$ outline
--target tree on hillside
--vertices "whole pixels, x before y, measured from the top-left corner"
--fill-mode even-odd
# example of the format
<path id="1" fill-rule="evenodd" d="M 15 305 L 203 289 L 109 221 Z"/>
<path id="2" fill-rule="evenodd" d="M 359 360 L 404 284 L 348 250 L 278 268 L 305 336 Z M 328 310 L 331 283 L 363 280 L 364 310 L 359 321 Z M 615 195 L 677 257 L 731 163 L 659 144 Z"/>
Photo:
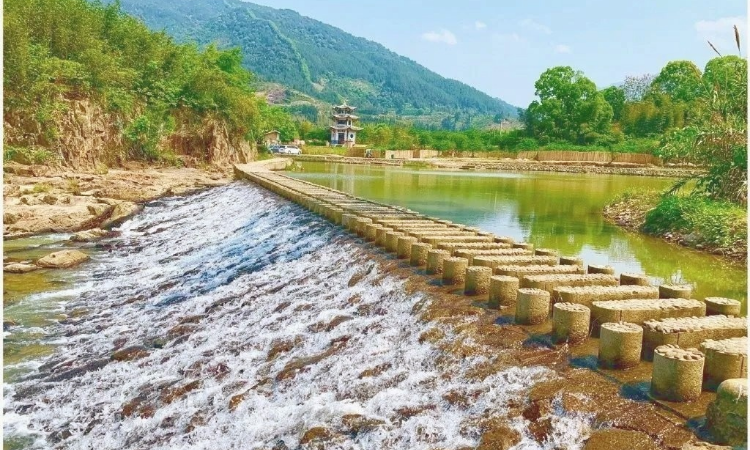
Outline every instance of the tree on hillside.
<path id="1" fill-rule="evenodd" d="M 545 71 L 535 84 L 536 94 L 539 98 L 530 104 L 525 116 L 527 131 L 542 142 L 554 140 L 563 140 L 579 144 L 585 144 L 597 142 L 609 133 L 613 114 L 612 108 L 601 93 L 597 91 L 595 84 L 581 73 L 567 66 L 558 66 Z"/>
<path id="2" fill-rule="evenodd" d="M 652 91 L 666 94 L 674 101 L 678 101 L 688 103 L 692 102 L 702 95 L 703 87 L 700 70 L 692 61 L 671 61 L 662 69 L 657 77 L 653 81 L 651 85 Z"/>
<path id="3" fill-rule="evenodd" d="M 613 109 L 613 120 L 618 121 L 620 120 L 625 103 L 625 94 L 624 90 L 615 86 L 611 86 L 600 91 L 607 102 Z"/>

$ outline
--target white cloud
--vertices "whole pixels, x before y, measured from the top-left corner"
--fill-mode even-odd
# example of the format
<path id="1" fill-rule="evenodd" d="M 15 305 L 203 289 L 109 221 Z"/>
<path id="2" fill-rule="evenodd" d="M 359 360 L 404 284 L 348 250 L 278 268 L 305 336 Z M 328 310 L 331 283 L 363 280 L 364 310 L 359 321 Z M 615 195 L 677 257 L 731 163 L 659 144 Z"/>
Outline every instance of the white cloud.
<path id="1" fill-rule="evenodd" d="M 702 20 L 695 23 L 695 28 L 699 38 L 704 41 L 708 40 L 712 42 L 722 54 L 735 54 L 736 49 L 734 39 L 734 33 L 733 26 L 737 25 L 740 33 L 740 37 L 743 50 L 748 47 L 746 23 L 748 18 L 742 16 L 737 16 L 733 17 L 726 17 L 713 20 Z"/>
<path id="2" fill-rule="evenodd" d="M 487 27 L 486 23 L 480 21 L 476 21 L 474 25 L 477 30 L 481 30 L 486 28 Z"/>
<path id="3" fill-rule="evenodd" d="M 520 43 L 526 41 L 523 37 L 516 33 L 503 34 L 499 33 L 493 33 L 492 38 L 496 41 L 503 43 Z"/>
<path id="4" fill-rule="evenodd" d="M 547 34 L 551 34 L 552 30 L 547 26 L 543 24 L 537 22 L 529 18 L 522 20 L 519 24 L 523 27 L 540 33 Z"/>
<path id="5" fill-rule="evenodd" d="M 554 46 L 554 48 L 555 52 L 560 53 L 571 53 L 572 51 L 571 47 L 567 45 L 563 44 L 558 44 Z"/>
<path id="6" fill-rule="evenodd" d="M 433 31 L 427 32 L 422 34 L 422 39 L 428 41 L 433 42 L 444 43 L 449 45 L 453 45 L 457 44 L 457 40 L 455 35 L 451 31 L 444 29 L 439 30 L 441 31 Z"/>

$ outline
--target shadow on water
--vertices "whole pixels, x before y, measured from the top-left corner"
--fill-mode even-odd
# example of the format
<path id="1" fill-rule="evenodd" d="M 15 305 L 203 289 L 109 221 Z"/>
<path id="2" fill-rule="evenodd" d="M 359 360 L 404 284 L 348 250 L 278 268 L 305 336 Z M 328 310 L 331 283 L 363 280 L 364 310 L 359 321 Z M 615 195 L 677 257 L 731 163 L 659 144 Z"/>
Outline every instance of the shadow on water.
<path id="1" fill-rule="evenodd" d="M 646 381 L 625 382 L 620 389 L 620 395 L 625 398 L 639 402 L 650 402 L 651 400 L 649 393 L 650 391 L 650 382 Z"/>
<path id="2" fill-rule="evenodd" d="M 524 348 L 540 348 L 555 349 L 556 347 L 550 334 L 534 334 L 523 342 L 522 344 Z"/>
<path id="3" fill-rule="evenodd" d="M 595 355 L 587 355 L 585 356 L 575 357 L 570 359 L 570 365 L 575 368 L 580 368 L 598 371 L 598 357 Z"/>
<path id="4" fill-rule="evenodd" d="M 498 325 L 511 325 L 515 324 L 515 316 L 513 315 L 501 315 L 496 319 L 494 323 Z"/>

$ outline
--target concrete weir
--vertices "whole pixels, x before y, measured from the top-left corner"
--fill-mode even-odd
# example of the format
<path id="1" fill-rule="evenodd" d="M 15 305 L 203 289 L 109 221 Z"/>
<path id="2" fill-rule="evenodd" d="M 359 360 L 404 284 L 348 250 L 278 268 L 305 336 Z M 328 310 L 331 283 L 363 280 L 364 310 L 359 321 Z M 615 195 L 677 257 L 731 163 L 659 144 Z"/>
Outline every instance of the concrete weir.
<path id="1" fill-rule="evenodd" d="M 235 165 L 235 177 L 251 181 L 306 208 L 357 236 L 367 245 L 381 247 L 416 272 L 439 279 L 447 291 L 472 296 L 471 303 L 514 314 L 516 325 L 498 325 L 530 327 L 549 330 L 545 323 L 552 321 L 551 341 L 560 344 L 576 344 L 600 336 L 598 357 L 601 367 L 613 370 L 636 368 L 642 360 L 654 360 L 651 392 L 654 398 L 677 402 L 692 401 L 704 390 L 718 389 L 719 395 L 708 411 L 715 429 L 721 429 L 721 419 L 735 413 L 736 403 L 722 400 L 723 387 L 747 376 L 746 348 L 747 319 L 739 316 L 741 305 L 737 300 L 718 298 L 694 299 L 691 285 L 653 285 L 654 278 L 638 273 L 615 274 L 612 266 L 587 265 L 578 256 L 561 256 L 557 249 L 535 248 L 532 243 L 520 242 L 471 227 L 424 215 L 408 209 L 375 202 L 273 172 L 274 164 Z M 735 439 L 730 430 L 725 433 L 727 442 Z"/>

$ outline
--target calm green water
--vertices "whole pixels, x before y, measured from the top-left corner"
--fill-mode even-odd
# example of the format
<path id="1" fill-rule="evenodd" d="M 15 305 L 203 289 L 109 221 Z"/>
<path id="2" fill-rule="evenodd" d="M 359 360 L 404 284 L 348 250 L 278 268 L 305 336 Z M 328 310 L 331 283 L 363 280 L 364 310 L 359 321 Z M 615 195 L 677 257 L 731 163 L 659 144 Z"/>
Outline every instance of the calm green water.
<path id="1" fill-rule="evenodd" d="M 666 243 L 658 239 L 627 232 L 604 221 L 601 213 L 603 206 L 620 193 L 637 189 L 662 190 L 673 183 L 671 179 L 616 175 L 551 173 L 537 172 L 520 173 L 500 172 L 459 172 L 304 162 L 302 172 L 288 172 L 292 176 L 373 200 L 406 207 L 422 213 L 473 226 L 521 241 L 533 242 L 535 246 L 559 249 L 563 255 L 579 255 L 588 264 L 609 264 L 619 272 L 644 272 L 654 277 L 654 282 L 688 282 L 695 285 L 695 297 L 720 296 L 746 300 L 747 284 L 747 271 L 745 267 L 728 263 L 716 257 Z"/>

